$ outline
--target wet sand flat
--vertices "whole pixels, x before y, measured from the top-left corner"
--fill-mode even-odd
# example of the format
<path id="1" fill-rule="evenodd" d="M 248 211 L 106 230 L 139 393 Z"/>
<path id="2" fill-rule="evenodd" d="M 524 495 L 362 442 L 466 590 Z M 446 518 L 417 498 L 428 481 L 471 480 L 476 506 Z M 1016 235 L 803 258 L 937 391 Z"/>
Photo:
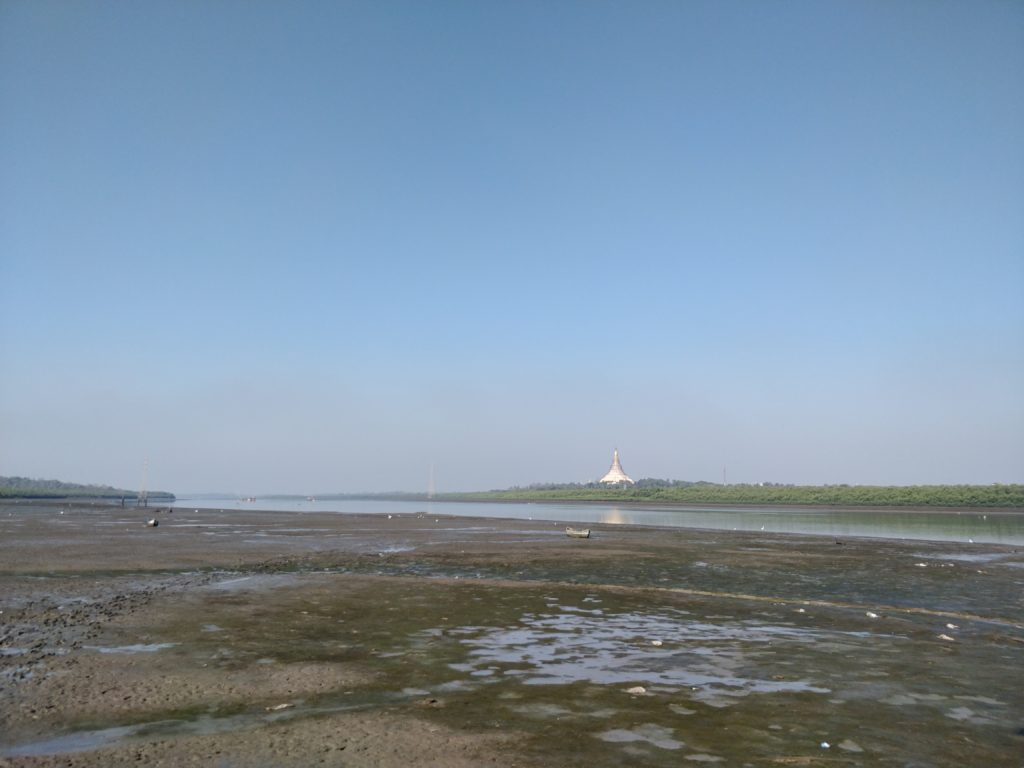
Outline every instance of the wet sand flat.
<path id="1" fill-rule="evenodd" d="M 1024 553 L 1005 546 L 597 526 L 591 540 L 569 539 L 557 523 L 429 516 L 149 509 L 39 503 L 0 506 L 0 766 L 216 765 L 231 766 L 380 765 L 767 765 L 1020 766 L 1024 752 Z"/>

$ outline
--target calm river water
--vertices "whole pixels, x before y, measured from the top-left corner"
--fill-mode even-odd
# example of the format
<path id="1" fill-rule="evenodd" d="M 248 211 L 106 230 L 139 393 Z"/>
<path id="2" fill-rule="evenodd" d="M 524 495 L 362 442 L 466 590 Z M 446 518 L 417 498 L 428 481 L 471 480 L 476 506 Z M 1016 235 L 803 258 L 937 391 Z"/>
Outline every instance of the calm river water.
<path id="1" fill-rule="evenodd" d="M 768 508 L 732 508 L 686 509 L 652 506 L 622 506 L 590 504 L 449 502 L 361 500 L 311 501 L 261 499 L 251 502 L 220 498 L 180 497 L 174 507 L 311 512 L 401 514 L 420 513 L 473 517 L 526 519 L 586 524 L 618 524 L 751 531 L 763 530 L 767 533 L 809 534 L 842 537 L 868 537 L 892 539 L 910 539 L 1024 545 L 1024 514 L 993 511 L 947 512 L 910 512 L 870 510 L 842 511 L 774 507 Z"/>

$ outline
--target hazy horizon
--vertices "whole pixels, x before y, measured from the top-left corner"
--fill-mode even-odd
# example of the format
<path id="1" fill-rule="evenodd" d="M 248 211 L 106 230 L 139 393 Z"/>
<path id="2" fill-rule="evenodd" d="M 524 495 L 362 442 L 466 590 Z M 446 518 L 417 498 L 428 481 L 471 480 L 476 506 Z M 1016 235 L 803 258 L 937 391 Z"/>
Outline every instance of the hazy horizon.
<path id="1" fill-rule="evenodd" d="M 734 482 L 897 485 L 1024 482 L 1024 4 L 997 2 L 816 3 L 666 2 L 518 3 L 71 3 L 41 0 L 0 7 L 0 473 L 138 488 L 148 460 L 148 489 L 220 488 L 243 494 L 425 491 L 433 464 L 438 492 L 597 480 L 617 447 L 630 476 Z"/>

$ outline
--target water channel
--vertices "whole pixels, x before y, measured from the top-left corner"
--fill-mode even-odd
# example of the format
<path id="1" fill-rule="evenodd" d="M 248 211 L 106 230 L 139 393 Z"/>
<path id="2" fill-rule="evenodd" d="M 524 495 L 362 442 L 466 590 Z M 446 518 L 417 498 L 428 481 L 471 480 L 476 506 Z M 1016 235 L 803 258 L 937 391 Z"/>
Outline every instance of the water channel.
<path id="1" fill-rule="evenodd" d="M 574 524 L 618 524 L 819 535 L 841 537 L 863 537 L 1024 545 L 1024 514 L 994 510 L 944 511 L 854 510 L 807 509 L 782 507 L 704 508 L 685 508 L 645 505 L 409 501 L 369 500 L 301 500 L 268 498 L 249 501 L 211 497 L 181 497 L 172 505 L 179 508 L 203 508 L 274 511 L 397 514 L 420 513 L 466 517 L 527 519 L 541 521 L 561 521 Z"/>

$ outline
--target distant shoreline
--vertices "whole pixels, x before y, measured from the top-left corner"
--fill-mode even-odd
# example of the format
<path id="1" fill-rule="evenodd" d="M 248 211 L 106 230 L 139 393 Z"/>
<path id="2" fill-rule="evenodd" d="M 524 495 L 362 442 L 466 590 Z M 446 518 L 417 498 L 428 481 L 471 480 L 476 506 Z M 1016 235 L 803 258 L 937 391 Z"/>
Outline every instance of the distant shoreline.
<path id="1" fill-rule="evenodd" d="M 131 503 L 134 507 L 140 498 L 136 495 L 99 495 L 95 496 L 77 495 L 18 494 L 0 495 L 0 502 L 15 501 L 66 502 L 110 503 L 119 504 L 123 497 L 126 504 Z M 160 494 L 150 494 L 146 497 L 149 502 L 164 503 L 176 501 L 177 497 L 173 494 L 160 492 Z"/>
<path id="2" fill-rule="evenodd" d="M 706 510 L 737 509 L 757 510 L 762 509 L 789 509 L 796 508 L 802 511 L 852 511 L 907 512 L 920 513 L 929 512 L 999 514 L 1024 514 L 1024 507 L 995 507 L 979 506 L 971 507 L 927 506 L 862 505 L 840 504 L 836 505 L 789 503 L 747 503 L 679 502 L 659 500 L 627 499 L 617 501 L 605 499 L 597 500 L 548 498 L 544 499 L 528 498 L 455 498 L 440 497 L 432 499 L 417 499 L 425 501 L 464 503 L 531 504 L 552 504 L 642 507 L 652 507 L 695 511 Z M 381 496 L 380 500 L 411 500 L 397 497 L 389 498 Z"/>
<path id="3" fill-rule="evenodd" d="M 680 484 L 659 484 L 655 481 L 640 481 L 635 485 L 626 487 L 568 486 L 543 486 L 474 492 L 441 494 L 437 498 L 455 501 L 510 501 L 521 502 L 651 504 L 685 508 L 756 507 L 763 506 L 832 509 L 850 508 L 909 509 L 997 509 L 1024 510 L 1024 484 L 875 486 L 853 485 L 806 486 L 788 485 L 720 485 L 705 483 Z"/>

